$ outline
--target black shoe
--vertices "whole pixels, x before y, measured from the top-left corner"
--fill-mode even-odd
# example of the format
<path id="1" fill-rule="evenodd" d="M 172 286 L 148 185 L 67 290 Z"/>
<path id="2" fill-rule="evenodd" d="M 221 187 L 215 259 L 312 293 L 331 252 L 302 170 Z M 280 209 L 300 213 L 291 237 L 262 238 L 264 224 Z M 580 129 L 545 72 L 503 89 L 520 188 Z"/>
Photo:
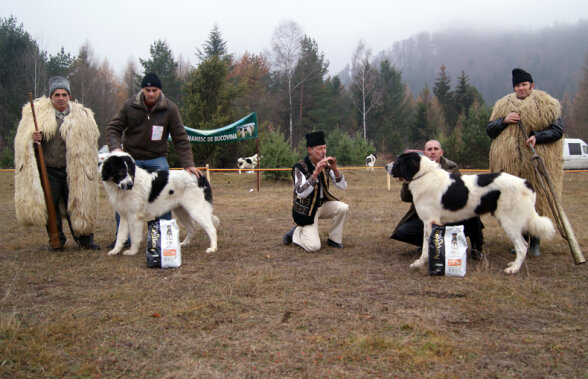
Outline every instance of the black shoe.
<path id="1" fill-rule="evenodd" d="M 116 243 L 116 238 L 113 242 L 106 246 L 107 248 L 112 249 L 113 249 Z M 130 248 L 131 244 L 131 242 L 127 240 L 128 241 L 125 241 L 123 248 Z"/>
<path id="2" fill-rule="evenodd" d="M 481 243 L 472 243 L 470 251 L 470 256 L 471 256 L 473 260 L 479 260 L 481 259 L 482 251 L 482 245 L 484 244 L 483 240 Z"/>
<path id="3" fill-rule="evenodd" d="M 81 248 L 85 250 L 99 250 L 101 249 L 99 245 L 93 242 L 87 245 L 82 245 Z"/>
<path id="4" fill-rule="evenodd" d="M 296 226 L 295 226 L 283 236 L 283 244 L 287 246 L 291 244 L 292 244 L 292 240 L 295 229 L 296 231 Z"/>
<path id="5" fill-rule="evenodd" d="M 328 245 L 328 246 L 336 248 L 342 248 L 344 247 L 343 244 L 332 241 L 334 240 L 328 239 L 327 243 Z"/>
<path id="6" fill-rule="evenodd" d="M 477 261 L 480 260 L 481 256 L 481 251 L 472 249 L 470 252 L 470 255 L 472 259 Z"/>

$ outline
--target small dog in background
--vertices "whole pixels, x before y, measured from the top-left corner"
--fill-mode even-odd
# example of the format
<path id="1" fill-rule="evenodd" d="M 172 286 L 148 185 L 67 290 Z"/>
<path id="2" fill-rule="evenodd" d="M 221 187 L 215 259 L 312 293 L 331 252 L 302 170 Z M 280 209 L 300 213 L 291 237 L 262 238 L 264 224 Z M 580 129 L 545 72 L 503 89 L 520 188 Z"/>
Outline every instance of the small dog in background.
<path id="1" fill-rule="evenodd" d="M 247 172 L 248 173 L 253 173 L 252 169 L 256 169 L 258 162 L 258 156 L 257 154 L 254 155 L 250 157 L 241 158 L 243 157 L 238 158 L 237 163 L 239 170 L 239 174 L 241 174 L 241 170 L 251 170 Z"/>
<path id="2" fill-rule="evenodd" d="M 370 155 L 366 157 L 366 163 L 367 171 L 373 173 L 374 171 L 374 166 L 377 158 L 375 154 L 370 154 Z"/>

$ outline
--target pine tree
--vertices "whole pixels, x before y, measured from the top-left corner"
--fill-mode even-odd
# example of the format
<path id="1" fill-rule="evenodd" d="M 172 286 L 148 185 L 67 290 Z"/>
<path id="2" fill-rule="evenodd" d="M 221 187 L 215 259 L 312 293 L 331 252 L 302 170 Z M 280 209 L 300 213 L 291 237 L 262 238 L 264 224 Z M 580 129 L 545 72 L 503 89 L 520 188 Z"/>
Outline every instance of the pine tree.
<path id="1" fill-rule="evenodd" d="M 368 139 L 374 141 L 378 151 L 384 152 L 389 151 L 400 151 L 403 146 L 403 137 L 406 133 L 410 121 L 410 117 L 412 109 L 407 94 L 407 87 L 402 81 L 402 73 L 394 68 L 387 59 L 380 63 L 380 73 L 379 84 L 382 94 L 382 98 L 372 117 L 374 127 L 368 132 Z"/>
<path id="2" fill-rule="evenodd" d="M 58 54 L 50 56 L 47 63 L 47 73 L 48 77 L 57 76 L 68 77 L 74 60 L 70 53 L 65 53 L 63 46 Z"/>
<path id="3" fill-rule="evenodd" d="M 469 109 L 468 114 L 463 123 L 463 128 L 460 139 L 462 142 L 458 157 L 460 165 L 464 167 L 483 169 L 488 168 L 489 149 L 492 141 L 487 135 L 485 130 L 491 111 L 488 107 L 475 101 Z"/>
<path id="4" fill-rule="evenodd" d="M 215 56 L 221 60 L 229 62 L 232 60 L 232 56 L 228 52 L 226 47 L 227 43 L 222 37 L 222 35 L 217 24 L 215 24 L 212 29 L 207 40 L 202 46 L 202 50 L 197 48 L 196 55 L 201 62 Z"/>
<path id="5" fill-rule="evenodd" d="M 212 56 L 199 64 L 198 68 L 193 71 L 190 79 L 184 88 L 184 105 L 180 108 L 183 121 L 187 126 L 198 129 L 215 129 L 225 126 L 238 119 L 239 115 L 231 113 L 233 101 L 239 96 L 238 89 L 228 81 L 229 69 L 228 64 L 217 56 Z M 236 148 L 234 144 L 198 144 L 192 146 L 197 164 L 209 163 L 217 167 L 229 167 L 234 164 L 234 152 Z"/>
<path id="6" fill-rule="evenodd" d="M 318 124 L 322 122 L 320 115 L 324 115 L 323 110 L 326 102 L 324 88 L 324 78 L 327 73 L 328 65 L 324 57 L 324 53 L 320 53 L 316 41 L 308 36 L 304 36 L 301 40 L 301 49 L 299 58 L 294 70 L 293 81 L 295 83 L 293 95 L 293 108 L 297 110 L 295 120 L 296 129 L 293 134 L 294 142 L 301 140 L 305 134 L 316 129 Z"/>
<path id="7" fill-rule="evenodd" d="M 469 84 L 469 77 L 463 70 L 458 78 L 458 83 L 454 91 L 452 100 L 453 104 L 453 108 L 456 116 L 462 114 L 467 115 L 471 106 L 476 102 L 484 105 L 484 101 L 481 95 L 477 90 L 477 89 Z M 451 130 L 455 122 L 453 119 L 448 119 L 447 122 Z"/>
<path id="8" fill-rule="evenodd" d="M 443 109 L 444 115 L 446 120 L 449 125 L 453 125 L 457 119 L 458 114 L 453 104 L 453 98 L 454 94 L 451 90 L 451 78 L 447 75 L 446 70 L 446 66 L 443 64 L 440 69 L 439 75 L 435 78 L 435 82 L 433 91 L 435 96 L 438 100 L 440 104 Z"/>

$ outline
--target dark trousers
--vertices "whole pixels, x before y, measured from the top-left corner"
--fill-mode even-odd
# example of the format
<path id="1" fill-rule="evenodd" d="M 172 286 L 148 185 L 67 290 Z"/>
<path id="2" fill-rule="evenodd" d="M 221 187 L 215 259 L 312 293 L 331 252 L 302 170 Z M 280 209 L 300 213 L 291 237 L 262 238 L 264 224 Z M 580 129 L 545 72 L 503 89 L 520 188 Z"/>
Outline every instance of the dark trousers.
<path id="1" fill-rule="evenodd" d="M 422 247 L 423 241 L 423 231 L 424 225 L 416 213 L 408 220 L 397 228 L 396 232 L 390 237 L 393 239 L 411 244 L 417 246 Z M 469 237 L 472 250 L 482 251 L 483 235 L 482 230 L 484 227 L 479 217 L 474 217 L 469 219 L 455 223 L 447 224 L 448 225 L 464 225 L 464 234 Z"/>
<path id="2" fill-rule="evenodd" d="M 65 209 L 67 210 L 69 191 L 67 180 L 67 173 L 65 168 L 61 168 L 47 167 L 48 179 L 54 207 L 56 214 L 59 239 L 62 247 L 65 243 L 67 239 L 63 231 L 61 210 L 59 204 L 61 201 L 63 204 Z M 72 236 L 80 246 L 87 246 L 94 242 L 94 238 L 93 234 L 76 236 L 71 228 L 71 222 L 68 214 L 65 214 Z M 50 236 L 49 230 L 47 225 L 47 231 Z"/>

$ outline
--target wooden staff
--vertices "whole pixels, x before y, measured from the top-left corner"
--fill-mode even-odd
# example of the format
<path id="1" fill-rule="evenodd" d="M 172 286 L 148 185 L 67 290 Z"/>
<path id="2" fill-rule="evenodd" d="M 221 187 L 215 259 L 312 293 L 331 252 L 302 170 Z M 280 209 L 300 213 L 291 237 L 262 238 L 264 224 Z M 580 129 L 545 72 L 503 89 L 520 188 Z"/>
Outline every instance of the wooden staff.
<path id="1" fill-rule="evenodd" d="M 543 180 L 541 182 L 548 197 L 548 201 L 562 237 L 567 240 L 575 264 L 581 264 L 586 262 L 576 238 L 574 232 L 563 208 L 561 200 L 558 193 L 554 189 L 554 187 L 545 165 L 543 161 L 534 148 L 532 144 L 528 144 L 533 153 L 533 161 L 535 170 L 539 178 L 543 177 L 549 190 L 547 192 Z M 518 125 L 524 137 L 528 139 L 528 137 L 520 121 L 518 121 Z"/>
<path id="2" fill-rule="evenodd" d="M 41 177 L 41 183 L 43 188 L 48 214 L 48 228 L 50 240 L 50 246 L 55 249 L 61 248 L 57 223 L 58 222 L 50 188 L 48 176 L 46 168 L 45 160 L 42 148 L 41 143 L 35 143 L 37 147 L 38 159 L 38 167 Z M 31 90 L 28 94 L 30 102 L 35 129 L 35 131 L 38 131 L 38 127 L 36 117 L 33 98 Z"/>

